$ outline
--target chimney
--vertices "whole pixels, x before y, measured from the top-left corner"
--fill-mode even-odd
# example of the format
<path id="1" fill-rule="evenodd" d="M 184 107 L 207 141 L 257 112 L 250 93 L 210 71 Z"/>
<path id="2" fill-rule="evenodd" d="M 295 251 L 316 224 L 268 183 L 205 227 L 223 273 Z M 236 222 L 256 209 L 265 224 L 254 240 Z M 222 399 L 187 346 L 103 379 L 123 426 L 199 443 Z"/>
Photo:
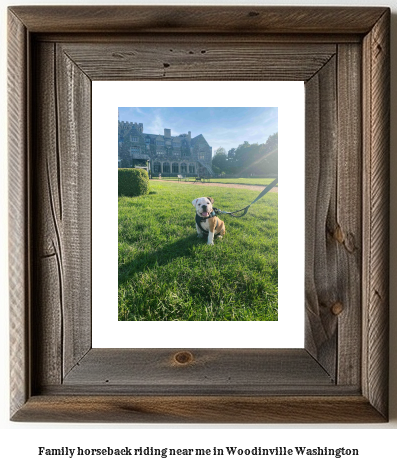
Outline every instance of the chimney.
<path id="1" fill-rule="evenodd" d="M 191 138 L 191 131 L 188 131 L 188 139 L 190 142 Z"/>
<path id="2" fill-rule="evenodd" d="M 164 129 L 164 137 L 167 138 L 171 138 L 171 129 Z"/>

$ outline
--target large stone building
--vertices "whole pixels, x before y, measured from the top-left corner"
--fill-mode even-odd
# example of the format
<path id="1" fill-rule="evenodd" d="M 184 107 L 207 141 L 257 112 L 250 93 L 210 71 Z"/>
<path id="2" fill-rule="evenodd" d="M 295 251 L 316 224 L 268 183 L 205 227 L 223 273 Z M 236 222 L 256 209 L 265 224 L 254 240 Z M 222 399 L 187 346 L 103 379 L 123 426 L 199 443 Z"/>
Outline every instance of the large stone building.
<path id="1" fill-rule="evenodd" d="M 143 132 L 143 124 L 118 121 L 118 151 L 119 167 L 132 167 L 148 165 L 153 176 L 157 176 L 160 172 L 162 176 L 203 176 L 212 174 L 212 149 L 202 134 L 192 138 L 190 132 L 172 137 L 170 129 L 164 129 L 164 134 L 148 134 Z"/>

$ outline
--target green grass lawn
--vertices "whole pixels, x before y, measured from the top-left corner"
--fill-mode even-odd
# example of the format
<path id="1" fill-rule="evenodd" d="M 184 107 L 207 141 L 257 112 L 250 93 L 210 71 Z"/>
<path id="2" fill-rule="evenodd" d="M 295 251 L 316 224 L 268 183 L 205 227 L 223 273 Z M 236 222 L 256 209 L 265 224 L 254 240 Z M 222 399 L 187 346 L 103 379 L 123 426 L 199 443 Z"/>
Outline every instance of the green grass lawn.
<path id="1" fill-rule="evenodd" d="M 212 183 L 236 184 L 250 185 L 265 186 L 271 183 L 275 179 L 273 178 L 230 178 L 214 177 L 210 177 L 208 181 Z M 178 181 L 177 177 L 162 177 L 161 181 L 162 180 L 173 181 Z M 159 181 L 157 176 L 151 181 Z M 194 181 L 194 177 L 190 177 L 190 181 Z"/>
<path id="2" fill-rule="evenodd" d="M 210 182 L 222 183 L 227 184 L 234 184 L 251 185 L 264 186 L 268 185 L 275 180 L 273 179 L 275 178 L 210 178 Z"/>
<path id="3" fill-rule="evenodd" d="M 223 239 L 215 239 L 215 246 L 208 246 L 205 239 L 197 238 L 194 219 L 195 209 L 191 203 L 194 198 L 211 195 L 215 200 L 214 206 L 226 211 L 240 209 L 252 202 L 256 195 L 252 190 L 213 187 L 204 189 L 197 186 L 151 180 L 151 190 L 150 195 L 132 198 L 119 197 L 118 247 L 119 281 L 118 303 L 119 321 L 134 320 L 161 321 L 170 320 L 192 321 L 263 320 L 276 321 L 278 313 L 278 247 L 277 210 L 278 194 L 270 193 L 253 205 L 246 216 L 239 218 L 223 215 L 227 232 Z"/>

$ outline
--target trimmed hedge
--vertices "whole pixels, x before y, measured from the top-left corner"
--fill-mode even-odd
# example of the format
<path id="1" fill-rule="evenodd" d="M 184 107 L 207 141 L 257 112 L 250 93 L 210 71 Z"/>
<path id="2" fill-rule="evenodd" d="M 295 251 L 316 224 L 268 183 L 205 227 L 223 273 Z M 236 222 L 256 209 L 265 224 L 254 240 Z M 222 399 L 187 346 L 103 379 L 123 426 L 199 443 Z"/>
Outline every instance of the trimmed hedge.
<path id="1" fill-rule="evenodd" d="M 147 171 L 143 169 L 138 169 L 133 168 L 129 169 L 118 169 L 118 196 L 139 196 L 148 194 L 149 190 L 149 177 Z"/>

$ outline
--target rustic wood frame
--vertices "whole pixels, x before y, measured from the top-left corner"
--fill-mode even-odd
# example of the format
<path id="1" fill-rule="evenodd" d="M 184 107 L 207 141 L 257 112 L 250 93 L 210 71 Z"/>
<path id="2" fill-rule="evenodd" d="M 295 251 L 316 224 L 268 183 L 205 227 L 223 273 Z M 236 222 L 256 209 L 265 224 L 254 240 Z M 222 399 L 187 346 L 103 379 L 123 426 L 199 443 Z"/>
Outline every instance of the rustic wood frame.
<path id="1" fill-rule="evenodd" d="M 290 7 L 74 7 L 22 7 L 9 7 L 9 88 L 11 421 L 258 423 L 382 422 L 388 419 L 389 70 L 389 8 Z M 304 349 L 190 349 L 183 344 L 175 349 L 91 349 L 90 241 L 91 80 L 304 80 L 306 84 L 306 320 Z"/>

